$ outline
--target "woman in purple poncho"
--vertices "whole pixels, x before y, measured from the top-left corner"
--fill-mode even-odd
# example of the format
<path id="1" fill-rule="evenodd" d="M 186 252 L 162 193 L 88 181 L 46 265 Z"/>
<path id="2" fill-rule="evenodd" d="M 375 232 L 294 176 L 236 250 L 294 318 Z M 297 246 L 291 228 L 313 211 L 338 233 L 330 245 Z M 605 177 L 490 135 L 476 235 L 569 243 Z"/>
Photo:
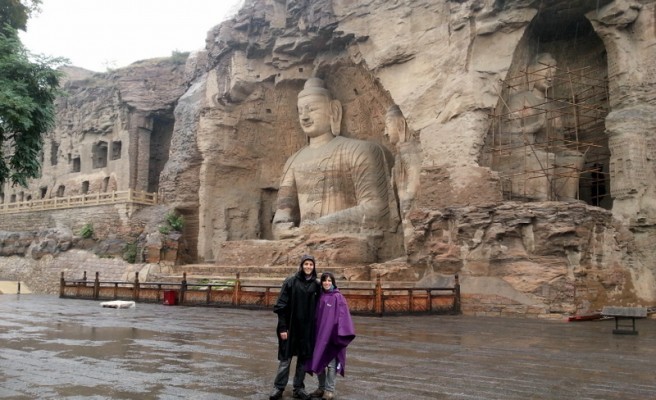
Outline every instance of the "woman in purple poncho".
<path id="1" fill-rule="evenodd" d="M 346 300 L 337 288 L 334 276 L 329 272 L 324 272 L 320 279 L 322 289 L 316 312 L 316 340 L 312 358 L 306 365 L 306 372 L 318 374 L 319 387 L 310 395 L 314 398 L 320 398 L 329 400 L 334 398 L 335 386 L 335 380 L 337 372 L 344 376 L 346 357 L 346 348 L 355 337 L 355 330 Z"/>

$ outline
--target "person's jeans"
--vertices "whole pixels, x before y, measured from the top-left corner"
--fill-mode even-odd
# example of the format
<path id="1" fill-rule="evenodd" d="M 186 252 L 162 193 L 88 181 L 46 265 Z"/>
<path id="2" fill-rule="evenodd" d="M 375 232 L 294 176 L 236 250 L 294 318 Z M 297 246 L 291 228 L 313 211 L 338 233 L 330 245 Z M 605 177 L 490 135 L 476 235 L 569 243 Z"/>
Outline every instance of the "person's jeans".
<path id="1" fill-rule="evenodd" d="M 274 386 L 279 389 L 283 391 L 288 382 L 291 363 L 291 358 L 287 360 L 280 361 L 279 365 L 274 382 Z M 304 383 L 305 373 L 304 365 L 305 361 L 297 358 L 296 361 L 296 366 L 294 378 L 293 383 L 293 387 L 295 390 L 300 389 L 304 389 L 305 387 Z"/>
<path id="2" fill-rule="evenodd" d="M 327 366 L 322 373 L 318 374 L 318 387 L 319 389 L 335 393 L 336 366 L 336 359 L 333 359 Z"/>

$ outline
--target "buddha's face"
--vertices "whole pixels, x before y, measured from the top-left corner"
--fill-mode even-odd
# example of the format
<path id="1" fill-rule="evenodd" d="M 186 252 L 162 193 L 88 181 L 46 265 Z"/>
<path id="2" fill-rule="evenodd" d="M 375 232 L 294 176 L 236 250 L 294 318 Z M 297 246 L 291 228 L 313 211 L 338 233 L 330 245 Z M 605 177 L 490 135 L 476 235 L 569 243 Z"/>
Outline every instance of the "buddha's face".
<path id="1" fill-rule="evenodd" d="M 331 112 L 330 101 L 326 96 L 318 94 L 309 94 L 298 99 L 298 106 L 299 120 L 302 128 L 306 135 L 310 137 L 317 137 L 327 133 L 331 132 Z"/>
<path id="2" fill-rule="evenodd" d="M 536 79 L 534 86 L 538 91 L 544 92 L 553 86 L 553 79 L 555 75 L 556 71 L 556 61 L 550 56 L 546 56 L 539 59 L 533 67 L 535 71 L 535 75 L 534 79 Z"/>

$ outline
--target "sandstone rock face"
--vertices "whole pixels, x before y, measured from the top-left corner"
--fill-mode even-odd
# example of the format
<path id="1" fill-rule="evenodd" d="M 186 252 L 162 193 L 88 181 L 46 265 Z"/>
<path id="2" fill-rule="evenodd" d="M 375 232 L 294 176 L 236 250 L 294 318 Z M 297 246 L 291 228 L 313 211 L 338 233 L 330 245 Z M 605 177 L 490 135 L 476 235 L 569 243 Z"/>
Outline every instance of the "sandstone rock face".
<path id="1" fill-rule="evenodd" d="M 30 182 L 29 188 L 18 188 L 5 185 L 2 191 L 5 203 L 17 202 L 83 194 L 101 193 L 129 189 L 154 192 L 158 191 L 159 175 L 167 159 L 173 127 L 173 107 L 187 88 L 184 72 L 185 60 L 172 59 L 144 60 L 126 68 L 103 74 L 70 67 L 64 68 L 63 91 L 67 94 L 58 98 L 56 128 L 45 136 L 42 158 L 43 171 L 41 178 Z"/>
<path id="2" fill-rule="evenodd" d="M 647 304 L 656 300 L 651 254 L 638 246 L 652 236 L 653 167 L 648 132 L 653 131 L 654 83 L 652 52 L 641 50 L 654 44 L 654 1 L 552 2 L 539 10 L 534 2 L 450 1 L 286 1 L 249 0 L 237 16 L 212 30 L 207 39 L 207 69 L 188 93 L 200 107 L 195 139 L 200 153 L 198 259 L 228 264 L 255 261 L 275 266 L 298 247 L 320 251 L 311 245 L 326 239 L 311 235 L 287 245 L 271 241 L 270 221 L 284 161 L 307 142 L 296 120 L 295 102 L 303 81 L 312 76 L 321 77 L 344 107 L 342 130 L 345 136 L 381 143 L 393 157 L 398 150 L 384 137 L 384 111 L 396 103 L 407 120 L 409 134 L 419 139 L 422 157 L 421 184 L 408 217 L 412 225 L 387 234 L 367 248 L 335 242 L 323 248 L 355 251 L 361 262 L 372 266 L 365 274 L 354 272 L 353 278 L 391 270 L 391 275 L 428 284 L 459 273 L 469 304 L 493 298 L 491 309 L 536 315 L 590 311 L 608 302 Z M 548 146 L 572 142 L 585 158 L 577 169 L 581 183 L 567 192 L 581 199 L 573 202 L 509 202 L 505 173 L 493 167 L 503 133 L 490 128 L 505 98 L 528 83 L 512 83 L 509 78 L 521 75 L 539 52 L 549 52 L 559 62 L 551 96 L 561 104 L 559 143 L 547 137 Z M 569 166 L 557 156 L 550 161 L 556 170 L 532 172 L 550 186 L 563 180 Z M 585 87 L 595 86 L 611 96 L 594 98 L 595 115 L 582 113 Z M 575 86 L 554 84 L 574 80 Z M 348 265 L 350 255 L 336 264 Z M 491 311 L 472 307 L 471 312 Z"/>
<path id="3" fill-rule="evenodd" d="M 82 179 L 58 169 L 71 153 L 71 169 L 78 154 L 98 154 L 118 140 L 123 149 L 154 149 L 160 160 L 146 163 L 132 156 L 107 162 L 113 173 L 96 176 L 93 166 L 80 165 L 90 191 L 104 188 L 160 189 L 169 206 L 184 214 L 187 224 L 179 242 L 192 261 L 252 265 L 295 264 L 295 256 L 310 250 L 351 279 L 372 279 L 378 273 L 389 279 L 417 281 L 417 285 L 446 285 L 461 277 L 464 311 L 479 314 L 518 314 L 538 317 L 595 311 L 605 304 L 652 305 L 656 300 L 656 252 L 651 244 L 656 234 L 656 175 L 653 133 L 656 129 L 656 79 L 654 53 L 656 42 L 656 0 L 495 1 L 489 0 L 451 1 L 247 0 L 237 15 L 208 32 L 206 49 L 191 56 L 184 67 L 157 68 L 154 78 L 141 70 L 114 75 L 115 86 L 100 85 L 94 76 L 67 83 L 81 95 L 62 108 L 60 125 L 76 128 L 46 146 L 45 163 L 59 162 L 52 173 L 44 170 L 48 196 L 62 179 Z M 400 151 L 385 135 L 385 111 L 397 104 L 407 124 L 407 134 L 417 141 L 421 161 L 420 184 L 402 225 L 371 238 L 313 232 L 290 241 L 273 241 L 272 222 L 285 160 L 308 143 L 298 122 L 297 95 L 309 77 L 320 77 L 343 108 L 341 135 L 379 144 L 394 161 Z M 507 157 L 507 120 L 548 112 L 533 102 L 510 111 L 507 106 L 514 95 L 531 91 L 536 84 L 530 68 L 543 52 L 558 62 L 543 97 L 549 113 L 532 139 L 523 140 L 529 120 L 520 120 L 510 164 L 502 168 L 498 160 Z M 516 186 L 541 189 L 544 196 L 523 196 Z M 21 193 L 5 188 L 5 199 Z"/>

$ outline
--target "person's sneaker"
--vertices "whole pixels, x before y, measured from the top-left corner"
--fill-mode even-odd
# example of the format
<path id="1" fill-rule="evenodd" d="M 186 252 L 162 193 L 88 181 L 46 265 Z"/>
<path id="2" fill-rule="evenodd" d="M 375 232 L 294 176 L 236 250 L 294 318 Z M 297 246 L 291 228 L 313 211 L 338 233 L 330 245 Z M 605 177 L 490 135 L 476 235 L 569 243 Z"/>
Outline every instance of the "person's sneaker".
<path id="1" fill-rule="evenodd" d="M 293 398 L 305 400 L 310 400 L 311 398 L 309 394 L 303 389 L 295 389 L 293 392 Z"/>
<path id="2" fill-rule="evenodd" d="M 324 400 L 330 400 L 334 399 L 334 393 L 329 391 L 325 391 L 322 398 Z"/>
<path id="3" fill-rule="evenodd" d="M 311 393 L 310 394 L 311 398 L 321 399 L 322 398 L 324 394 L 324 390 L 319 388 L 317 389 Z"/>
<path id="4" fill-rule="evenodd" d="M 274 388 L 269 397 L 269 400 L 277 400 L 281 399 L 284 391 L 283 389 Z"/>

